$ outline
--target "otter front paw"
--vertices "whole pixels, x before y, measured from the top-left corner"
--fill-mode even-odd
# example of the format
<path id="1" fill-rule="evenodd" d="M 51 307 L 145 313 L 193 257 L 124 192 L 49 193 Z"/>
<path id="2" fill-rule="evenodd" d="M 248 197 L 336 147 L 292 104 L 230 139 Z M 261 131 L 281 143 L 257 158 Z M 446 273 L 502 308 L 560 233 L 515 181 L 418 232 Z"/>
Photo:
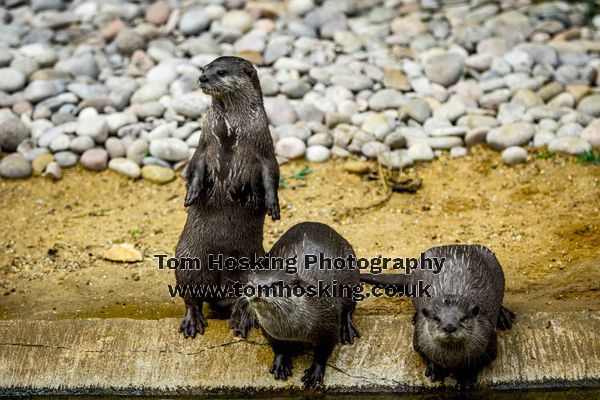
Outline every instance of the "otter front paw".
<path id="1" fill-rule="evenodd" d="M 280 210 L 279 203 L 277 199 L 271 199 L 267 198 L 266 201 L 266 206 L 267 214 L 271 217 L 273 221 L 279 220 L 280 218 Z"/>
<path id="2" fill-rule="evenodd" d="M 313 362 L 313 363 L 309 368 L 304 371 L 304 374 L 301 380 L 304 384 L 305 389 L 315 389 L 318 385 L 323 383 L 324 377 L 324 367 L 321 365 Z"/>
<path id="3" fill-rule="evenodd" d="M 179 332 L 183 333 L 185 338 L 195 338 L 197 334 L 204 334 L 204 328 L 208 326 L 208 325 L 201 312 L 194 315 L 186 315 L 183 320 L 179 328 Z"/>
<path id="4" fill-rule="evenodd" d="M 447 375 L 443 368 L 442 368 L 431 361 L 428 361 L 427 367 L 425 372 L 425 376 L 430 378 L 432 382 L 434 382 L 438 381 L 442 384 L 444 382 Z"/>
<path id="5" fill-rule="evenodd" d="M 515 318 L 515 314 L 509 309 L 503 306 L 501 306 L 497 321 L 497 327 L 502 330 L 506 330 L 510 329 Z"/>
<path id="6" fill-rule="evenodd" d="M 253 317 L 246 307 L 240 306 L 235 306 L 231 314 L 229 321 L 230 328 L 233 330 L 233 334 L 237 337 L 238 335 L 245 339 L 247 339 L 249 332 L 254 325 L 255 327 L 255 322 Z"/>
<path id="7" fill-rule="evenodd" d="M 290 357 L 284 354 L 276 354 L 274 358 L 273 364 L 269 371 L 269 372 L 273 374 L 276 380 L 287 380 L 287 378 L 292 376 L 292 371 L 293 367 L 292 362 Z"/>
<path id="8" fill-rule="evenodd" d="M 341 326 L 341 340 L 342 344 L 353 344 L 355 338 L 360 338 L 360 333 L 354 324 L 352 320 L 352 313 L 346 313 L 343 319 Z"/>
<path id="9" fill-rule="evenodd" d="M 190 185 L 187 189 L 184 205 L 186 207 L 188 207 L 193 204 L 197 202 L 203 189 L 200 185 L 196 184 L 194 185 Z"/>

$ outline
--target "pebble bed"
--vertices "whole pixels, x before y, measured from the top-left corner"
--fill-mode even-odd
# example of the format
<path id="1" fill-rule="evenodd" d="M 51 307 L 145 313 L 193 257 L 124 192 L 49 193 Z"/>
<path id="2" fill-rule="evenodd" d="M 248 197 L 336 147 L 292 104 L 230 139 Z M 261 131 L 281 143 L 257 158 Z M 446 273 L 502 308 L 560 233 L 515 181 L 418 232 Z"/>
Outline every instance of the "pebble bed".
<path id="1" fill-rule="evenodd" d="M 201 134 L 201 122 L 211 102 L 197 87 L 200 68 L 221 55 L 238 55 L 256 64 L 279 162 L 302 158 L 317 163 L 353 155 L 380 160 L 383 165 L 396 169 L 434 159 L 447 150 L 451 157 L 465 157 L 474 144 L 483 143 L 498 151 L 506 165 L 528 161 L 526 145 L 574 155 L 600 147 L 600 15 L 590 16 L 586 2 L 554 2 L 461 0 L 292 0 L 286 1 L 186 0 L 133 1 L 113 0 L 5 0 L 0 7 L 0 148 L 4 155 L 0 163 L 0 177 L 19 178 L 42 174 L 59 180 L 63 169 L 79 163 L 89 170 L 111 169 L 127 176 L 161 183 L 170 181 L 191 156 Z"/>

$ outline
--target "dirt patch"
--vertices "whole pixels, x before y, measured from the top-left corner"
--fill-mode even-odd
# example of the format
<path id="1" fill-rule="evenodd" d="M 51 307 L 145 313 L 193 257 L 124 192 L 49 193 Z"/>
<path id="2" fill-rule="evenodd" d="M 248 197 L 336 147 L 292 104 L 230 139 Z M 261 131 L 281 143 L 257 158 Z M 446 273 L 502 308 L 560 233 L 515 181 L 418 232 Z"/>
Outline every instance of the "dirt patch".
<path id="1" fill-rule="evenodd" d="M 268 221 L 265 228 L 265 247 L 269 248 L 282 233 L 295 223 L 310 220 L 330 224 L 351 242 L 359 256 L 415 256 L 433 245 L 456 243 L 482 243 L 493 249 L 504 267 L 507 279 L 507 303 L 517 311 L 536 310 L 600 309 L 600 167 L 580 164 L 575 158 L 558 156 L 512 167 L 503 166 L 498 153 L 477 146 L 466 159 L 450 159 L 446 157 L 404 171 L 403 176 L 423 179 L 423 186 L 416 194 L 396 193 L 381 206 L 360 211 L 355 208 L 375 204 L 387 195 L 379 181 L 368 181 L 343 170 L 343 160 L 310 167 L 313 171 L 302 180 L 289 177 L 309 164 L 300 162 L 282 166 L 282 174 L 291 185 L 281 190 L 282 221 Z M 167 284 L 174 282 L 173 272 L 158 271 L 154 253 L 173 253 L 187 214 L 183 206 L 184 189 L 182 179 L 160 186 L 142 180 L 133 181 L 110 171 L 95 173 L 76 168 L 66 171 L 64 180 L 54 183 L 41 177 L 15 182 L 0 179 L 0 319 L 49 319 L 91 317 L 159 318 L 180 316 L 183 312 L 182 300 L 169 298 Z M 104 260 L 102 256 L 112 243 L 131 242 L 144 253 L 144 261 L 132 264 L 119 264 Z M 368 299 L 359 305 L 358 312 L 366 314 L 410 312 L 410 305 L 404 299 Z"/>

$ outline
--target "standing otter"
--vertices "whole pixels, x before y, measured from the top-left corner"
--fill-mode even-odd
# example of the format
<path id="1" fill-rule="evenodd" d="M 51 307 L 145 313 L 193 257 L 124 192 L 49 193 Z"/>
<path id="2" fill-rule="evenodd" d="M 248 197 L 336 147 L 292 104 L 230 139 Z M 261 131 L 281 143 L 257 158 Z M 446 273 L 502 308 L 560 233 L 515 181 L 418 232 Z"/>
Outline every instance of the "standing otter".
<path id="1" fill-rule="evenodd" d="M 305 255 L 320 255 L 331 259 L 340 258 L 347 259 L 349 255 L 354 256 L 354 252 L 349 243 L 332 228 L 322 223 L 306 222 L 295 225 L 290 229 L 275 243 L 268 256 L 274 259 L 281 258 L 286 259 L 297 256 L 297 272 L 292 274 L 280 269 L 263 270 L 250 275 L 250 283 L 256 288 L 282 283 L 289 287 L 300 286 L 308 291 L 319 286 L 319 281 L 323 285 L 345 286 L 350 289 L 336 296 L 264 296 L 260 291 L 246 300 L 240 299 L 239 305 L 241 309 L 250 306 L 274 352 L 274 360 L 270 371 L 276 379 L 286 380 L 292 373 L 292 364 L 291 357 L 299 344 L 312 345 L 314 352 L 313 361 L 302 378 L 305 387 L 312 389 L 322 382 L 327 361 L 336 344 L 360 336 L 352 322 L 351 317 L 356 305 L 351 289 L 359 285 L 359 268 L 346 262 L 340 269 L 323 269 L 317 264 L 306 264 Z"/>
<path id="2" fill-rule="evenodd" d="M 280 215 L 278 196 L 279 170 L 264 108 L 261 89 L 256 70 L 248 61 L 235 57 L 220 57 L 203 68 L 199 81 L 202 91 L 214 98 L 205 118 L 199 143 L 185 173 L 187 191 L 184 205 L 189 208 L 185 225 L 176 248 L 176 258 L 196 257 L 200 259 L 201 266 L 200 270 L 176 269 L 176 280 L 179 285 L 223 285 L 237 281 L 246 282 L 247 271 L 214 269 L 208 269 L 209 255 L 238 258 L 264 255 L 262 240 L 265 214 L 270 215 L 273 220 L 279 219 Z M 187 311 L 179 329 L 186 338 L 202 334 L 207 324 L 202 312 L 203 302 L 208 302 L 212 311 L 218 314 L 227 315 L 236 299 L 195 297 L 188 293 L 183 296 Z M 248 318 L 231 322 L 235 333 L 246 337 L 249 327 Z"/>
<path id="3" fill-rule="evenodd" d="M 439 274 L 435 274 L 430 270 L 417 268 L 411 275 L 361 275 L 361 281 L 372 284 L 387 285 L 403 285 L 421 280 L 431 285 L 432 297 L 413 297 L 412 301 L 416 309 L 413 319 L 414 328 L 413 347 L 424 359 L 427 365 L 425 374 L 433 381 L 444 381 L 445 377 L 452 374 L 461 386 L 475 382 L 479 371 L 496 358 L 497 335 L 496 328 L 509 329 L 515 316 L 513 312 L 502 306 L 505 282 L 502 268 L 494 254 L 491 250 L 481 245 L 450 245 L 431 248 L 425 252 L 424 257 L 431 258 L 445 259 L 444 265 Z"/>

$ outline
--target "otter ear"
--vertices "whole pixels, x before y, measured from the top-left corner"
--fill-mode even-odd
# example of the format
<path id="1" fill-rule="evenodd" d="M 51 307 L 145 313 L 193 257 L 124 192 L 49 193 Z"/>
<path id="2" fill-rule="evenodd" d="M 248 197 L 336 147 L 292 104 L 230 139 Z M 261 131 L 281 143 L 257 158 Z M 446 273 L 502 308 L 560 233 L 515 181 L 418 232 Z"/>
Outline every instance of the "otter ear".
<path id="1" fill-rule="evenodd" d="M 245 65 L 244 64 L 243 71 L 248 77 L 252 79 L 258 76 L 255 68 L 250 64 L 249 63 Z"/>
<path id="2" fill-rule="evenodd" d="M 423 315 L 427 318 L 431 318 L 432 315 L 430 310 L 427 308 L 422 308 L 422 310 L 421 310 Z"/>
<path id="3" fill-rule="evenodd" d="M 473 305 L 469 310 L 469 315 L 472 317 L 474 317 L 478 315 L 479 313 L 479 306 L 477 305 Z"/>

